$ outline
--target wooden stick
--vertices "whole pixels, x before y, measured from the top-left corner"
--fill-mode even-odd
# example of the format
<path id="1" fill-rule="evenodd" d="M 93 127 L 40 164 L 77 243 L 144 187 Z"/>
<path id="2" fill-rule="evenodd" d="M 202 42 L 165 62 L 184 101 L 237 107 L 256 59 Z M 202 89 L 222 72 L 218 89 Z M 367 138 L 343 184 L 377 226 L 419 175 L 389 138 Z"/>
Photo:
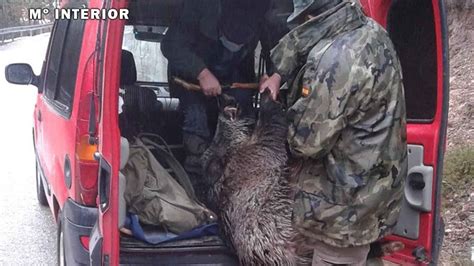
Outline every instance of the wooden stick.
<path id="1" fill-rule="evenodd" d="M 186 81 L 181 79 L 177 77 L 173 77 L 173 81 L 177 84 L 181 86 L 187 90 L 194 91 L 201 91 L 201 87 L 198 85 L 187 82 Z"/>
<path id="2" fill-rule="evenodd" d="M 202 90 L 200 86 L 196 84 L 190 83 L 182 79 L 177 77 L 173 77 L 173 81 L 177 84 L 188 90 L 193 91 L 200 91 Z M 232 85 L 228 86 L 222 86 L 223 88 L 242 89 L 248 89 L 255 90 L 259 88 L 259 84 L 257 83 L 233 83 Z"/>
<path id="3" fill-rule="evenodd" d="M 242 89 L 246 89 L 255 90 L 259 88 L 259 84 L 257 83 L 234 83 L 229 87 L 231 88 Z"/>

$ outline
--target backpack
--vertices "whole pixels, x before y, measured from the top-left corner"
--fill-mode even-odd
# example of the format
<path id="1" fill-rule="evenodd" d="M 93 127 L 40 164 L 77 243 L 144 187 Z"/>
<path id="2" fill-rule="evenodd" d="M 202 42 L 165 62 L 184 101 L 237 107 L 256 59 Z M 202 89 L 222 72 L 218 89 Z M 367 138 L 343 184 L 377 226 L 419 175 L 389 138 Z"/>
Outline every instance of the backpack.
<path id="1" fill-rule="evenodd" d="M 170 232 L 177 234 L 189 231 L 202 225 L 212 223 L 216 221 L 216 215 L 197 200 L 192 186 L 188 176 L 183 168 L 173 155 L 169 149 L 168 150 L 146 138 L 135 138 L 135 143 L 130 146 L 130 155 L 127 163 L 121 172 L 126 178 L 126 184 L 124 196 L 129 212 L 137 215 L 141 223 L 159 226 Z M 175 175 L 176 179 L 160 164 L 151 151 L 150 148 L 154 151 L 158 158 L 162 159 Z"/>

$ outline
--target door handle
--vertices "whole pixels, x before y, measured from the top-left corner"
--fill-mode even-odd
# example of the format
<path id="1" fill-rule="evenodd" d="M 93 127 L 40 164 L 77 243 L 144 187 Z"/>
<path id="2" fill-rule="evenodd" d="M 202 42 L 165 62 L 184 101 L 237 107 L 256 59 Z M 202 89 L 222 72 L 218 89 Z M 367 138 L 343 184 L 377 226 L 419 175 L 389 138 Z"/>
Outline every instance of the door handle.
<path id="1" fill-rule="evenodd" d="M 37 115 L 37 119 L 40 123 L 42 120 L 42 114 L 40 110 L 38 110 Z"/>
<path id="2" fill-rule="evenodd" d="M 110 185 L 111 173 L 112 169 L 109 163 L 102 157 L 101 157 L 99 162 L 98 185 L 98 194 L 100 206 L 100 211 L 103 213 L 107 210 L 109 205 Z"/>

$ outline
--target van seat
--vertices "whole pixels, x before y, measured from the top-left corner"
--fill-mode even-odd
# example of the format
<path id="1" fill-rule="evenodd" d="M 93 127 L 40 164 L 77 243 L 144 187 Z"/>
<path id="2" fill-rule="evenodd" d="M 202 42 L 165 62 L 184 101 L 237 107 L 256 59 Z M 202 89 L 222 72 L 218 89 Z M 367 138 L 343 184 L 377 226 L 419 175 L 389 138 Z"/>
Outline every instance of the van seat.
<path id="1" fill-rule="evenodd" d="M 121 88 L 125 91 L 122 97 L 124 102 L 122 107 L 123 111 L 120 118 L 120 126 L 122 133 L 122 135 L 130 140 L 132 138 L 143 132 L 152 133 L 156 132 L 154 120 L 163 109 L 162 102 L 158 101 L 156 93 L 153 89 L 145 87 L 140 87 L 137 83 L 137 72 L 134 58 L 132 53 L 126 50 L 122 50 L 121 76 L 120 80 L 121 84 Z"/>
<path id="2" fill-rule="evenodd" d="M 123 86 L 134 86 L 137 81 L 137 73 L 136 66 L 133 54 L 129 51 L 123 49 L 122 51 L 121 68 L 120 85 Z"/>

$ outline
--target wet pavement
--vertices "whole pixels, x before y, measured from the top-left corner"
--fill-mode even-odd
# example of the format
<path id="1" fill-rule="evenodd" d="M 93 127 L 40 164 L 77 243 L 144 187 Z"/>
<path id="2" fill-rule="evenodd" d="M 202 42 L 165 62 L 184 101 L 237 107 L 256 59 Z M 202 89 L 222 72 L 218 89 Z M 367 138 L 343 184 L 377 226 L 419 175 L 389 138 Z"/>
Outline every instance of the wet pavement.
<path id="1" fill-rule="evenodd" d="M 17 86 L 9 84 L 5 81 L 4 72 L 5 65 L 17 62 L 29 63 L 33 68 L 36 74 L 39 74 L 48 42 L 49 34 L 45 34 L 37 36 L 19 39 L 12 43 L 0 46 L 0 175 L 0 216 L 2 220 L 0 224 L 0 265 L 56 265 L 56 226 L 52 214 L 48 207 L 41 207 L 36 199 L 34 154 L 32 140 L 33 111 L 36 95 L 36 88 L 32 86 Z"/>

